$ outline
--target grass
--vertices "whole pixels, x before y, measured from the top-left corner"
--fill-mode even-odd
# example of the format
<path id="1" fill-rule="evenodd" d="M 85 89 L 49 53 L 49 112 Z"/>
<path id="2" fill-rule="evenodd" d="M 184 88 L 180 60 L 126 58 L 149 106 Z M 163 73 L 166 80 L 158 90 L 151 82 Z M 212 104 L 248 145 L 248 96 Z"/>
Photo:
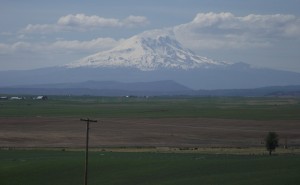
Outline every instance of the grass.
<path id="1" fill-rule="evenodd" d="M 168 118 L 191 117 L 216 118 L 235 119 L 268 120 L 300 120 L 300 98 L 255 98 L 247 97 L 243 98 L 239 97 L 232 98 L 224 97 L 201 97 L 197 98 L 185 97 L 172 98 L 168 97 L 138 98 L 112 97 L 66 97 L 52 96 L 48 101 L 26 100 L 14 100 L 0 101 L 0 117 L 36 117 L 40 116 L 51 117 L 80 117 L 87 116 L 91 117 L 116 118 Z"/>
<path id="2" fill-rule="evenodd" d="M 232 150 L 226 151 L 215 149 L 195 152 L 159 152 L 152 150 L 141 152 L 130 151 L 126 152 L 115 151 L 111 152 L 94 151 L 90 153 L 89 180 L 89 185 L 132 185 L 136 184 L 141 185 L 223 185 L 253 185 L 295 185 L 300 184 L 300 155 L 291 155 L 283 154 L 270 157 L 266 155 L 248 155 L 247 153 L 231 154 Z M 243 98 L 237 97 L 230 98 L 226 97 L 201 97 L 197 98 L 185 97 L 161 97 L 143 98 L 103 97 L 67 97 L 51 96 L 48 101 L 25 100 L 17 101 L 0 101 L 0 117 L 74 117 L 132 118 L 181 118 L 192 117 L 261 120 L 300 120 L 300 98 L 257 98 L 247 97 Z M 38 150 L 0 150 L 0 185 L 78 185 L 83 183 L 84 152 L 80 151 Z"/>
<path id="3" fill-rule="evenodd" d="M 90 152 L 89 185 L 95 185 L 99 184 L 108 185 L 130 185 L 134 184 L 145 185 L 179 185 L 183 184 L 194 185 L 233 185 L 231 184 L 246 185 L 254 184 L 259 185 L 293 185 L 300 184 L 300 176 L 298 175 L 300 170 L 300 155 L 282 155 L 269 157 L 264 155 L 225 155 L 190 153 L 139 153 L 97 152 Z M 83 179 L 84 153 L 77 151 L 48 151 L 26 150 L 14 150 L 6 151 L 2 150 L 0 153 L 0 184 L 7 185 L 19 185 L 23 184 L 30 185 L 76 185 L 83 184 Z"/>

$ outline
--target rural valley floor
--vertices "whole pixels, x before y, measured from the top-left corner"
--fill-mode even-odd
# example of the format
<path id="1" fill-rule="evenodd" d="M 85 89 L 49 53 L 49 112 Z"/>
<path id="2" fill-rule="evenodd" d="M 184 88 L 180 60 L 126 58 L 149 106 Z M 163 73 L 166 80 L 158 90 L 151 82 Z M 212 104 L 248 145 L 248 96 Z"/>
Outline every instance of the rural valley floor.
<path id="1" fill-rule="evenodd" d="M 84 153 L 86 124 L 79 119 L 88 117 L 99 121 L 90 125 L 90 143 L 91 151 L 89 157 L 89 185 L 103 184 L 110 185 L 130 185 L 134 184 L 145 185 L 180 185 L 184 184 L 193 185 L 230 185 L 234 184 L 243 185 L 298 185 L 300 181 L 299 175 L 300 159 L 300 99 L 296 97 L 286 97 L 282 98 L 272 97 L 155 97 L 148 98 L 141 97 L 69 97 L 51 96 L 48 100 L 38 101 L 28 98 L 24 100 L 4 100 L 0 102 L 0 185 L 18 185 L 22 184 L 35 185 L 81 185 L 83 181 Z M 279 146 L 273 156 L 268 156 L 263 141 L 269 131 L 276 132 L 279 136 Z M 288 144 L 288 149 L 283 149 L 284 144 Z"/>

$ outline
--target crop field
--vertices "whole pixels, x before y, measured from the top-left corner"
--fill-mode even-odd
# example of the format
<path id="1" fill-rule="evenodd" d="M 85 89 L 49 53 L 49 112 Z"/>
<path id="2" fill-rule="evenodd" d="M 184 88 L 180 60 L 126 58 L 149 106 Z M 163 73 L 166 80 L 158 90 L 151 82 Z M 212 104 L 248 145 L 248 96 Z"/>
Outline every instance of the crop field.
<path id="1" fill-rule="evenodd" d="M 0 117 L 82 117 L 121 118 L 185 118 L 190 117 L 235 119 L 258 120 L 300 120 L 300 98 L 279 98 L 265 97 L 261 98 L 221 97 L 203 97 L 198 98 L 186 97 L 158 97 L 144 98 L 132 97 L 134 98 L 118 97 L 66 97 L 52 96 L 48 101 L 28 100 L 12 100 L 0 101 Z"/>
<path id="2" fill-rule="evenodd" d="M 266 97 L 261 98 L 247 97 L 243 98 L 239 97 L 142 97 L 70 97 L 50 96 L 48 101 L 27 100 L 0 100 L 0 185 L 7 185 L 70 185 L 83 184 L 84 161 L 85 129 L 85 123 L 78 119 L 87 117 L 97 119 L 98 123 L 91 124 L 90 137 L 91 154 L 90 152 L 89 185 L 103 184 L 126 185 L 138 184 L 157 185 L 177 184 L 198 185 L 254 184 L 271 185 L 281 184 L 292 185 L 300 184 L 300 157 L 299 153 L 300 141 L 300 98 L 288 98 Z M 275 151 L 274 156 L 268 156 L 263 143 L 264 138 L 269 131 L 276 131 L 279 136 L 279 148 Z M 287 145 L 289 149 L 283 149 L 283 145 Z"/>
<path id="3" fill-rule="evenodd" d="M 300 98 L 286 98 L 266 97 L 262 98 L 240 97 L 165 97 L 133 97 L 129 98 L 123 97 L 68 97 L 52 96 L 46 101 L 29 99 L 23 100 L 0 100 L 0 147 L 84 147 L 85 123 L 79 121 L 80 118 L 90 117 L 100 122 L 91 125 L 91 146 L 95 147 L 142 146 L 190 147 L 263 147 L 263 139 L 269 131 L 277 131 L 281 138 L 280 142 L 282 146 L 286 141 L 289 146 L 300 146 Z"/>
<path id="4" fill-rule="evenodd" d="M 283 155 L 270 157 L 268 156 L 232 155 L 181 154 L 171 153 L 128 153 L 106 152 L 91 152 L 90 157 L 89 179 L 88 182 L 91 185 L 130 185 L 134 184 L 145 185 L 180 185 L 184 184 L 193 185 L 230 185 L 234 184 L 243 185 L 295 185 L 300 184 L 300 155 L 290 156 Z M 78 185 L 83 184 L 84 160 L 84 152 L 42 151 L 31 150 L 27 151 L 16 151 L 18 150 L 6 151 L 1 150 L 0 153 L 0 185 L 20 185 L 24 184 L 29 185 Z"/>

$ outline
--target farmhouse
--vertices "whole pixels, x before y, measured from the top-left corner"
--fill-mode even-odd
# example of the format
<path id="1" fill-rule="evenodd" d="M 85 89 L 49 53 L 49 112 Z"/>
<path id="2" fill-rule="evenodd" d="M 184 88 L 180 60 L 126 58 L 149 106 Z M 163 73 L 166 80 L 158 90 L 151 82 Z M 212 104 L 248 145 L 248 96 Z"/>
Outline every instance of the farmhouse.
<path id="1" fill-rule="evenodd" d="M 46 96 L 38 96 L 34 99 L 39 100 L 47 100 L 49 98 Z"/>
<path id="2" fill-rule="evenodd" d="M 22 100 L 22 98 L 20 97 L 11 97 L 10 100 Z"/>

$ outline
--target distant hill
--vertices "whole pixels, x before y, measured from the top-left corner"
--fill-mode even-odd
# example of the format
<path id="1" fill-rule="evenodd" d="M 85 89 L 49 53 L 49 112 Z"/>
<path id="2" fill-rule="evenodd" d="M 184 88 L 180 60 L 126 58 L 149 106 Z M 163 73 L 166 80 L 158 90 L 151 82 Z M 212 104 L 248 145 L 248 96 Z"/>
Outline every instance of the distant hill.
<path id="1" fill-rule="evenodd" d="M 86 82 L 70 83 L 44 84 L 30 85 L 25 85 L 5 87 L 0 88 L 0 93 L 5 94 L 32 94 L 55 95 L 86 95 L 109 96 L 121 96 L 132 95 L 141 96 L 170 95 L 191 94 L 192 90 L 184 86 L 173 81 L 164 81 L 146 82 L 124 83 L 112 81 L 105 81 L 101 82 L 95 81 L 84 81 Z"/>
<path id="2" fill-rule="evenodd" d="M 46 84 L 28 85 L 14 86 L 20 88 L 20 87 L 29 88 L 40 88 L 61 89 L 81 89 L 108 90 L 113 90 L 134 91 L 144 91 L 165 92 L 191 91 L 189 90 L 192 90 L 180 84 L 170 80 L 165 80 L 165 81 L 143 82 L 125 83 L 113 81 L 89 81 L 73 83 L 66 83 Z"/>
<path id="3" fill-rule="evenodd" d="M 194 96 L 257 96 L 300 96 L 300 85 L 292 86 L 275 86 L 258 88 L 248 89 L 229 89 L 207 90 L 193 90 L 180 84 L 170 80 L 168 81 L 140 82 L 130 83 L 125 83 L 113 81 L 89 81 L 74 83 L 39 84 L 33 85 L 25 85 L 4 87 L 0 87 L 0 94 L 9 94 L 32 95 L 81 95 L 104 96 L 130 96 L 128 95 L 137 96 Z"/>

